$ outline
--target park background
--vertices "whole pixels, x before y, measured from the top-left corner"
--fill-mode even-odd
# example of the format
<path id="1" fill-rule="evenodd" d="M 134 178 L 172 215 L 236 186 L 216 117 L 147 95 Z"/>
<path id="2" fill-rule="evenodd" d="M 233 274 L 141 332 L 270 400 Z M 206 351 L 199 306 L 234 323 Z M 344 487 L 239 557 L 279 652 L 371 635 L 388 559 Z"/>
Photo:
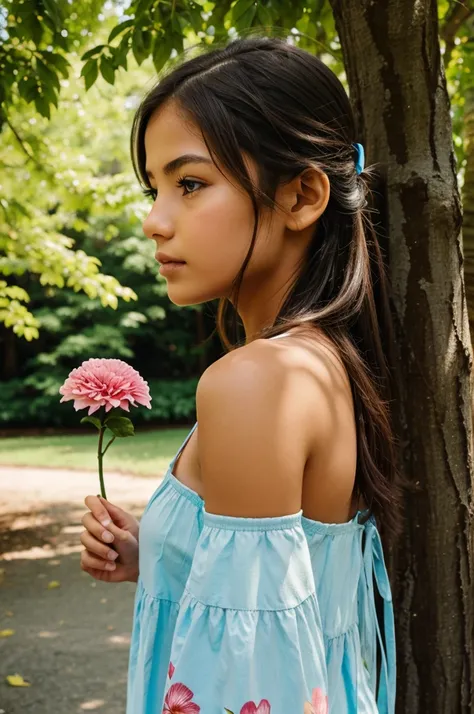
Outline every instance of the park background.
<path id="1" fill-rule="evenodd" d="M 77 548 L 81 496 L 96 490 L 96 433 L 80 421 L 70 404 L 60 404 L 58 391 L 71 369 L 90 357 L 119 357 L 135 367 L 149 383 L 153 408 L 133 410 L 137 436 L 114 443 L 104 460 L 110 495 L 139 513 L 195 418 L 195 390 L 200 374 L 225 351 L 215 331 L 216 305 L 177 307 L 167 300 L 165 280 L 159 277 L 153 243 L 145 239 L 140 226 L 149 207 L 132 172 L 128 146 L 132 117 L 143 95 L 186 48 L 212 44 L 251 30 L 288 35 L 288 40 L 321 57 L 341 78 L 353 100 L 360 140 L 366 148 L 368 162 L 377 164 L 373 201 L 379 212 L 377 227 L 394 289 L 393 308 L 397 339 L 400 394 L 395 411 L 405 474 L 412 487 L 406 495 L 406 523 L 400 541 L 388 545 L 396 605 L 399 659 L 398 711 L 408 714 L 474 712 L 474 605 L 472 477 L 471 352 L 466 304 L 474 321 L 474 8 L 470 0 L 296 0 L 217 0 L 139 0 L 133 3 L 96 0 L 15 0 L 0 3 L 0 510 L 0 709 L 10 714 L 49 712 L 53 691 L 58 714 L 95 710 L 105 713 L 123 711 L 127 650 L 133 589 L 92 584 L 79 573 Z M 27 686 L 14 686 L 6 678 L 18 672 Z"/>

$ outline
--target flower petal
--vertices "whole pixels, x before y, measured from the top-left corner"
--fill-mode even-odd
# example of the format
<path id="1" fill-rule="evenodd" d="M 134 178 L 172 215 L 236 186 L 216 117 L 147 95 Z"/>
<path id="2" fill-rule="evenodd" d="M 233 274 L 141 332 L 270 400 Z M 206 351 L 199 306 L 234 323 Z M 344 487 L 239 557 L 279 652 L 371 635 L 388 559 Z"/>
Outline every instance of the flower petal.
<path id="1" fill-rule="evenodd" d="M 257 708 L 255 702 L 251 701 L 253 702 L 247 702 L 242 708 L 240 714 L 257 714 Z"/>
<path id="2" fill-rule="evenodd" d="M 119 359 L 100 359 L 94 358 L 83 361 L 80 367 L 73 369 L 59 391 L 62 396 L 61 402 L 74 401 L 75 411 L 89 407 L 89 414 L 93 413 L 99 408 L 105 406 L 107 413 L 112 408 L 120 408 L 129 411 L 129 405 L 136 407 L 142 405 L 151 408 L 151 400 L 148 384 L 134 368 Z"/>
<path id="3" fill-rule="evenodd" d="M 165 698 L 165 703 L 167 707 L 173 711 L 173 714 L 181 714 L 181 710 L 186 711 L 182 708 L 189 703 L 193 696 L 193 692 L 182 683 L 176 683 L 170 687 Z"/>

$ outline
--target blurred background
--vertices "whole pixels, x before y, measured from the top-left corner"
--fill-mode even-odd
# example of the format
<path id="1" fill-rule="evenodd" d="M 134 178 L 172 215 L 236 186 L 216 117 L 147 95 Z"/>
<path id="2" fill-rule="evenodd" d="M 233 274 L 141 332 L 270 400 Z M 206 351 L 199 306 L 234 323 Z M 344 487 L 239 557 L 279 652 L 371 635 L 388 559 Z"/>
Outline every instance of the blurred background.
<path id="1" fill-rule="evenodd" d="M 0 3 L 0 714 L 58 714 L 95 710 L 108 713 L 123 712 L 133 585 L 118 588 L 92 583 L 78 568 L 81 500 L 97 490 L 96 434 L 91 426 L 81 426 L 71 403 L 61 405 L 58 391 L 69 372 L 89 357 L 121 357 L 149 382 L 153 409 L 134 409 L 135 438 L 118 440 L 105 456 L 106 481 L 110 499 L 139 515 L 195 418 L 195 389 L 203 370 L 225 352 L 214 330 L 216 305 L 178 307 L 169 302 L 151 242 L 144 237 L 141 228 L 150 200 L 144 198 L 131 168 L 129 142 L 133 114 L 144 94 L 184 50 L 202 43 L 207 45 L 258 28 L 260 32 L 287 33 L 288 40 L 320 56 L 338 75 L 355 100 L 360 135 L 367 137 L 368 162 L 391 158 L 399 167 L 404 163 L 391 141 L 398 140 L 396 123 L 399 116 L 401 139 L 427 132 L 434 115 L 424 108 L 449 100 L 445 124 L 433 122 L 430 138 L 434 156 L 438 146 L 453 149 L 456 162 L 450 165 L 464 207 L 463 248 L 457 252 L 458 232 L 453 232 L 450 248 L 457 257 L 450 270 L 459 276 L 464 265 L 466 303 L 474 324 L 474 8 L 470 0 L 381 0 L 377 4 L 347 0 L 14 0 Z M 400 577 L 405 657 L 401 683 L 407 696 L 399 706 L 401 712 L 472 712 L 472 627 L 464 607 L 468 595 L 460 594 L 446 656 L 457 651 L 450 680 L 456 683 L 448 697 L 439 697 L 439 672 L 446 673 L 427 642 L 421 656 L 409 633 L 424 593 L 412 585 L 423 571 L 408 566 Z M 448 441 L 446 462 L 458 464 L 450 488 L 460 494 L 452 513 L 470 510 L 464 494 L 471 491 L 470 421 Z M 375 88 L 363 102 L 368 75 L 358 71 L 376 44 L 388 88 L 383 95 Z M 436 607 L 424 613 L 426 632 L 439 633 L 445 626 L 446 590 L 439 594 Z M 399 332 L 401 343 L 425 319 L 417 312 L 420 302 L 413 296 Z M 398 74 L 404 53 L 435 79 L 425 94 L 425 77 Z M 413 483 L 431 460 L 420 457 L 431 445 L 413 451 L 409 468 Z M 388 138 L 376 139 L 367 118 L 385 114 Z M 422 519 L 407 538 L 432 543 L 431 530 Z M 421 103 L 406 101 L 402 116 L 396 87 L 408 87 Z M 463 541 L 463 573 L 472 572 L 472 540 Z M 467 384 L 470 372 L 469 346 L 458 347 L 469 366 L 459 367 L 460 384 Z M 441 363 L 445 359 L 435 337 L 424 339 L 424 355 L 435 352 Z M 444 300 L 432 319 L 443 322 L 443 310 L 455 315 L 455 300 Z M 443 554 L 448 562 L 465 525 L 457 521 L 450 535 L 453 549 Z M 449 457 L 449 444 L 459 438 L 465 450 L 456 459 Z M 409 162 L 403 175 L 395 172 L 389 191 L 409 180 Z M 420 368 L 428 381 L 434 374 L 426 360 Z M 422 422 L 425 417 L 414 408 L 412 420 Z M 447 495 L 449 476 L 439 476 Z M 410 209 L 413 219 L 421 212 L 417 203 Z M 434 429 L 429 442 L 443 440 Z M 411 252 L 411 260 L 421 260 L 423 254 Z M 400 259 L 392 245 L 389 257 Z M 412 110 L 415 128 L 408 126 Z"/>

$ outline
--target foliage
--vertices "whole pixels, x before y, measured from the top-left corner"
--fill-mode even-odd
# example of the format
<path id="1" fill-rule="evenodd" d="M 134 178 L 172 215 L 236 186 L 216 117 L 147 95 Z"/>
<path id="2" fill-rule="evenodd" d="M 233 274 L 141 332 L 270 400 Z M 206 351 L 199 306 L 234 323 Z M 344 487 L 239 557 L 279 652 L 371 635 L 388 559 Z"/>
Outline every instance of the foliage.
<path id="1" fill-rule="evenodd" d="M 115 221 L 127 208 L 134 213 L 139 196 L 129 171 L 123 172 L 118 162 L 111 166 L 110 156 L 117 155 L 117 133 L 110 130 L 107 123 L 123 117 L 123 112 L 111 96 L 106 104 L 97 100 L 105 95 L 103 89 L 86 96 L 80 96 L 68 80 L 61 80 L 61 115 L 56 114 L 51 121 L 37 116 L 33 108 L 20 101 L 10 106 L 9 116 L 0 137 L 0 164 L 3 168 L 0 205 L 0 275 L 6 279 L 0 281 L 0 322 L 28 340 L 38 337 L 40 322 L 29 307 L 31 288 L 38 283 L 47 295 L 59 290 L 81 291 L 91 299 L 98 298 L 102 306 L 116 309 L 120 298 L 127 302 L 138 299 L 136 293 L 119 282 L 115 276 L 100 271 L 101 261 L 94 255 L 75 249 L 75 236 L 90 230 L 101 230 L 100 235 L 109 241 L 116 234 Z M 71 57 L 72 68 L 79 61 Z M 120 146 L 119 156 L 123 157 L 124 147 Z M 123 104 L 123 96 L 118 99 Z"/>
<path id="2" fill-rule="evenodd" d="M 462 183 L 463 171 L 465 162 L 463 136 L 464 132 L 464 115 L 465 97 L 467 89 L 474 85 L 474 9 L 467 0 L 456 2 L 445 0 L 439 0 L 438 5 L 442 46 L 441 50 L 444 57 L 448 90 L 451 100 L 451 111 L 453 126 L 453 139 L 456 152 L 458 166 L 460 170 L 459 177 Z"/>
<path id="3" fill-rule="evenodd" d="M 85 138 L 91 135 L 91 122 L 79 121 L 80 111 L 93 113 L 97 90 L 89 97 L 68 94 L 67 87 L 80 72 L 86 90 L 91 90 L 100 74 L 105 81 L 98 92 L 104 96 L 107 84 L 114 85 L 120 68 L 122 82 L 129 64 L 141 66 L 148 57 L 157 71 L 185 49 L 200 44 L 208 45 L 256 25 L 273 32 L 279 28 L 293 28 L 296 42 L 314 51 L 328 51 L 327 58 L 340 73 L 343 69 L 331 11 L 326 0 L 309 0 L 291 5 L 281 2 L 257 3 L 247 0 L 220 3 L 186 0 L 163 3 L 158 0 L 137 0 L 119 17 L 115 5 L 92 0 L 81 4 L 58 0 L 10 0 L 3 5 L 0 26 L 0 120 L 5 125 L 0 140 L 0 164 L 9 171 L 2 189 L 0 228 L 0 273 L 5 279 L 0 281 L 0 322 L 27 340 L 38 338 L 41 323 L 31 307 L 30 286 L 37 278 L 42 286 L 83 292 L 91 299 L 99 298 L 103 307 L 117 308 L 119 298 L 128 301 L 138 298 L 136 293 L 119 283 L 115 276 L 100 273 L 101 263 L 97 257 L 76 249 L 72 233 L 80 231 L 91 217 L 109 213 L 112 222 L 104 229 L 110 239 L 114 234 L 113 217 L 126 207 L 134 193 L 130 173 L 108 175 L 102 163 L 93 160 Z M 67 151 L 54 144 L 53 136 L 59 139 L 59 128 L 69 136 Z M 78 55 L 92 36 L 96 44 L 82 55 L 83 65 L 79 68 Z M 20 198 L 16 190 L 20 184 L 23 190 Z M 44 119 L 36 118 L 33 107 Z M 61 99 L 61 113 L 55 113 Z"/>
<path id="4" fill-rule="evenodd" d="M 12 379 L 2 384 L 2 399 L 0 403 L 0 427 L 18 428 L 33 425 L 37 427 L 78 427 L 79 419 L 72 406 L 69 410 L 59 404 L 58 391 L 64 380 L 63 376 L 51 371 L 47 374 L 32 374 L 24 378 Z M 197 385 L 197 377 L 184 380 L 149 380 L 150 392 L 152 399 L 152 410 L 140 409 L 133 413 L 133 420 L 135 425 L 147 423 L 188 423 L 195 418 L 195 393 Z"/>

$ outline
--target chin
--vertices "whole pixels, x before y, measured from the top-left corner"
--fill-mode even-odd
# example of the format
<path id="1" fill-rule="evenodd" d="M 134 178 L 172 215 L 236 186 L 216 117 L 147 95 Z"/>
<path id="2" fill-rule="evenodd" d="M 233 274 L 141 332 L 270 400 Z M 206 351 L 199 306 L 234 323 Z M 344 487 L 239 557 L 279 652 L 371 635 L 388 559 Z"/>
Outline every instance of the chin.
<path id="1" fill-rule="evenodd" d="M 178 306 L 188 306 L 202 304 L 219 298 L 221 296 L 212 294 L 200 292 L 188 292 L 174 289 L 169 287 L 168 290 L 168 299 L 174 304 Z"/>

